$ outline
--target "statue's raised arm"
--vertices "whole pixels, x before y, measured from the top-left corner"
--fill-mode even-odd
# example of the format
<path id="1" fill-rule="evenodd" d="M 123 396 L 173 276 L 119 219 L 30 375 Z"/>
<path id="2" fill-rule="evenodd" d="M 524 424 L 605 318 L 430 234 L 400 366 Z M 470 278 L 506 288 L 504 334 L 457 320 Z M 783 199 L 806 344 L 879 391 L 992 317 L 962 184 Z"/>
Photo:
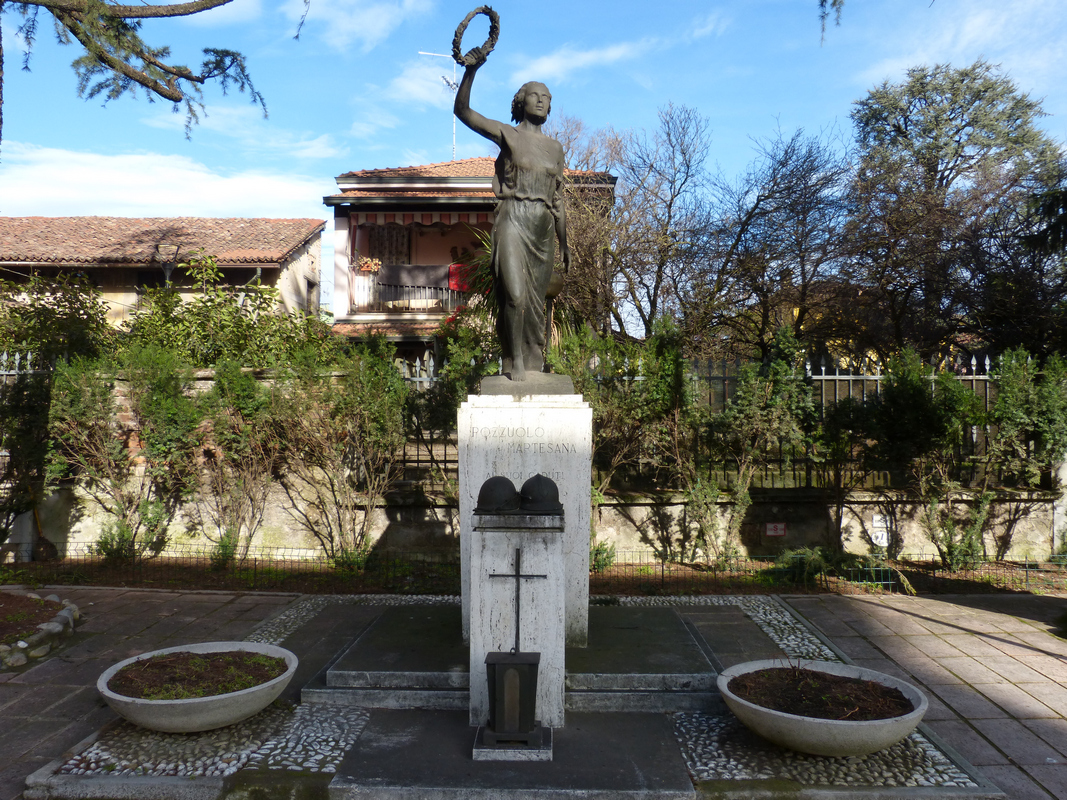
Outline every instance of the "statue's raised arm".
<path id="1" fill-rule="evenodd" d="M 553 276 L 556 239 L 560 240 L 564 266 L 569 265 L 563 192 L 564 156 L 562 145 L 540 132 L 551 108 L 551 94 L 544 84 L 530 81 L 521 87 L 512 100 L 512 126 L 483 116 L 469 107 L 474 74 L 483 65 L 499 34 L 499 18 L 489 7 L 483 6 L 470 13 L 457 30 L 453 45 L 453 57 L 466 68 L 455 99 L 455 114 L 466 126 L 500 146 L 493 185 L 499 201 L 492 236 L 492 259 L 498 308 L 497 325 L 505 372 L 514 381 L 525 381 L 527 372 L 542 371 L 546 338 L 546 295 Z M 490 37 L 486 44 L 460 56 L 460 43 L 467 24 L 478 13 L 491 17 Z"/>
<path id="2" fill-rule="evenodd" d="M 467 65 L 457 91 L 454 107 L 454 112 L 457 118 L 470 129 L 494 142 L 499 146 L 503 138 L 502 130 L 504 123 L 488 118 L 473 110 L 470 106 L 470 97 L 473 80 L 482 63 L 471 65 Z"/>
<path id="3" fill-rule="evenodd" d="M 499 16 L 490 6 L 480 6 L 468 14 L 458 26 L 453 40 L 452 53 L 454 60 L 465 68 L 464 74 L 458 87 L 454 107 L 454 112 L 458 119 L 471 129 L 499 145 L 501 140 L 501 130 L 503 123 L 485 117 L 471 109 L 470 104 L 471 87 L 478 69 L 484 64 L 497 41 L 499 34 Z M 490 21 L 489 37 L 485 43 L 462 54 L 462 39 L 468 25 L 477 15 L 486 15 Z"/>

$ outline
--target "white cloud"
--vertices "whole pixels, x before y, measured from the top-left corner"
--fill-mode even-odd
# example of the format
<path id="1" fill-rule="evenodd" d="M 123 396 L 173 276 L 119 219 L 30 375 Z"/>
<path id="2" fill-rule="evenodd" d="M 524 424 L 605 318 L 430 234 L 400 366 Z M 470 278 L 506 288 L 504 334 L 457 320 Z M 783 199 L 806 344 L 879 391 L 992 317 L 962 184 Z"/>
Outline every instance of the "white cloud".
<path id="1" fill-rule="evenodd" d="M 332 191 L 331 183 L 318 177 L 247 170 L 231 174 L 217 172 L 191 158 L 170 154 L 143 152 L 112 155 L 37 146 L 5 140 L 0 168 L 0 183 L 4 188 L 0 214 L 16 216 L 70 216 L 93 215 L 118 216 L 242 216 L 327 218 L 321 198 Z"/>
<path id="2" fill-rule="evenodd" d="M 353 138 L 364 140 L 372 139 L 379 131 L 393 129 L 401 125 L 401 119 L 391 113 L 386 111 L 375 101 L 365 98 L 356 98 L 352 101 L 356 107 L 356 115 L 348 132 Z"/>
<path id="3" fill-rule="evenodd" d="M 399 73 L 383 87 L 371 85 L 365 86 L 363 94 L 350 98 L 349 103 L 356 113 L 348 132 L 348 136 L 367 142 L 374 140 L 381 132 L 398 129 L 410 124 L 412 111 L 429 107 L 436 109 L 435 113 L 449 112 L 452 107 L 454 95 L 440 78 L 448 76 L 449 66 L 427 60 L 408 62 Z M 403 109 L 403 117 L 393 112 L 389 108 Z M 442 125 L 447 124 L 448 115 L 444 113 Z"/>
<path id="4" fill-rule="evenodd" d="M 268 119 L 264 119 L 262 112 L 257 106 L 247 105 L 210 106 L 201 114 L 198 129 L 236 140 L 245 151 L 251 153 L 278 154 L 304 159 L 323 159 L 346 155 L 347 148 L 336 143 L 330 134 L 316 135 L 308 131 L 296 132 L 280 128 Z M 150 127 L 168 130 L 181 130 L 184 126 L 184 116 L 160 110 L 142 119 Z"/>
<path id="5" fill-rule="evenodd" d="M 412 149 L 408 148 L 403 151 L 399 166 L 409 166 L 432 163 L 425 149 Z"/>
<path id="6" fill-rule="evenodd" d="M 632 60 L 662 45 L 658 39 L 647 38 L 636 42 L 624 42 L 594 49 L 580 50 L 567 45 L 546 56 L 534 60 L 513 74 L 512 81 L 520 84 L 526 80 L 555 81 L 565 82 L 573 73 L 587 69 Z"/>
<path id="7" fill-rule="evenodd" d="M 368 52 L 388 37 L 398 26 L 411 17 L 428 13 L 433 5 L 432 0 L 397 0 L 382 2 L 367 2 L 363 0 L 311 0 L 307 13 L 305 30 L 313 31 L 331 47 L 342 51 L 348 49 L 354 44 L 358 44 L 364 52 Z M 289 0 L 282 8 L 285 15 L 295 21 L 301 19 L 305 12 L 304 0 Z"/>
<path id="8" fill-rule="evenodd" d="M 406 105 L 414 104 L 425 105 L 443 109 L 450 109 L 453 105 L 454 94 L 442 79 L 452 80 L 451 69 L 444 63 L 434 63 L 426 60 L 407 63 L 402 72 L 390 81 L 387 91 L 387 96 L 395 98 L 403 98 Z"/>
<path id="9" fill-rule="evenodd" d="M 259 18 L 262 13 L 262 5 L 261 0 L 231 0 L 226 5 L 180 18 L 183 22 L 198 27 L 219 27 L 246 23 Z"/>
<path id="10" fill-rule="evenodd" d="M 697 39 L 704 38 L 710 35 L 721 36 L 727 29 L 730 26 L 731 20 L 719 11 L 715 11 L 694 20 L 689 35 L 693 39 Z"/>
<path id="11" fill-rule="evenodd" d="M 1000 66 L 1015 79 L 1023 91 L 1033 91 L 1039 95 L 1062 83 L 1066 76 L 1061 51 L 1066 25 L 1060 0 L 971 0 L 961 4 L 940 3 L 918 9 L 879 30 L 879 49 L 895 54 L 876 62 L 856 74 L 856 83 L 865 87 L 900 79 L 911 66 L 947 63 L 960 68 L 982 57 Z"/>
<path id="12" fill-rule="evenodd" d="M 188 157 L 146 152 L 111 155 L 36 146 L 5 140 L 0 168 L 0 183 L 4 188 L 0 214 L 13 216 L 252 217 L 329 219 L 330 213 L 322 204 L 322 197 L 334 191 L 333 184 L 318 177 L 251 171 L 223 175 Z M 333 264 L 332 222 L 328 221 L 322 239 L 322 265 Z M 322 307 L 328 308 L 333 289 L 333 271 L 327 267 L 322 273 Z"/>

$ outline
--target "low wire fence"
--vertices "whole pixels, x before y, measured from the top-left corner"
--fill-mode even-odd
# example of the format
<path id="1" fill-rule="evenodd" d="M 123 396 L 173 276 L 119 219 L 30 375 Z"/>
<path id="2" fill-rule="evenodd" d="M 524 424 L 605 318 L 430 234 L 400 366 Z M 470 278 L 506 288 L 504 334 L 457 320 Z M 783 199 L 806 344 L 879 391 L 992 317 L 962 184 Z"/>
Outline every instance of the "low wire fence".
<path id="1" fill-rule="evenodd" d="M 192 547 L 172 548 L 161 554 L 122 561 L 104 557 L 83 545 L 65 547 L 62 557 L 51 561 L 0 564 L 0 582 L 36 585 L 85 585 L 172 589 L 202 589 L 304 593 L 446 595 L 460 594 L 460 554 L 453 549 L 439 552 L 375 550 L 358 563 L 338 564 L 324 557 L 320 551 L 289 548 L 256 548 L 243 558 L 223 558 L 218 552 Z M 932 562 L 909 560 L 845 569 L 830 574 L 806 572 L 801 561 L 782 564 L 769 557 L 719 559 L 711 563 L 666 560 L 649 551 L 618 551 L 613 561 L 590 573 L 590 592 L 595 596 L 809 593 L 882 593 L 915 591 L 921 594 L 999 592 L 1067 592 L 1067 565 L 1062 557 L 1021 561 L 981 561 L 951 572 Z"/>
<path id="2" fill-rule="evenodd" d="M 48 561 L 0 564 L 0 583 L 113 586 L 145 588 L 347 594 L 382 593 L 419 594 L 458 594 L 460 590 L 459 555 L 450 553 L 437 556 L 408 552 L 373 552 L 365 558 L 338 562 L 328 559 L 319 551 L 291 548 L 259 548 L 242 557 L 227 557 L 221 552 L 192 547 L 171 547 L 161 554 L 127 558 L 105 557 L 91 548 L 79 545 L 66 547 L 61 558 Z"/>

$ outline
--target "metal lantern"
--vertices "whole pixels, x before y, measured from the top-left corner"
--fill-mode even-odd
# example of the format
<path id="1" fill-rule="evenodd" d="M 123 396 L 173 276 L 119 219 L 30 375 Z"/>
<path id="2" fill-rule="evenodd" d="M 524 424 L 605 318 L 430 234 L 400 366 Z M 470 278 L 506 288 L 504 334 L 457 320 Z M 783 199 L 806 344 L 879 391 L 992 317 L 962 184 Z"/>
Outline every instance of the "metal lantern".
<path id="1" fill-rule="evenodd" d="M 540 747 L 542 742 L 542 729 L 540 723 L 535 720 L 537 676 L 541 653 L 499 652 L 489 652 L 485 659 L 489 690 L 489 723 L 483 734 L 484 745 L 511 744 L 523 744 L 534 747 Z"/>

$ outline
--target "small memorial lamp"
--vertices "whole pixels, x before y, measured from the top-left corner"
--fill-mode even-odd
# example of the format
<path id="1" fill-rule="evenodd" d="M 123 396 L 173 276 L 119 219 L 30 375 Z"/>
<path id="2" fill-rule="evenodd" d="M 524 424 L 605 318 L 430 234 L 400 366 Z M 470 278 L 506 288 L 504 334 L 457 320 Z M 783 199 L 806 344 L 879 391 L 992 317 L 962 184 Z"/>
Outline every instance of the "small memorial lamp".
<path id="1" fill-rule="evenodd" d="M 483 734 L 483 743 L 487 745 L 508 744 L 523 744 L 534 747 L 540 747 L 542 743 L 542 729 L 540 723 L 535 720 L 537 675 L 540 658 L 540 653 L 489 652 L 485 659 L 489 688 L 489 723 Z"/>

